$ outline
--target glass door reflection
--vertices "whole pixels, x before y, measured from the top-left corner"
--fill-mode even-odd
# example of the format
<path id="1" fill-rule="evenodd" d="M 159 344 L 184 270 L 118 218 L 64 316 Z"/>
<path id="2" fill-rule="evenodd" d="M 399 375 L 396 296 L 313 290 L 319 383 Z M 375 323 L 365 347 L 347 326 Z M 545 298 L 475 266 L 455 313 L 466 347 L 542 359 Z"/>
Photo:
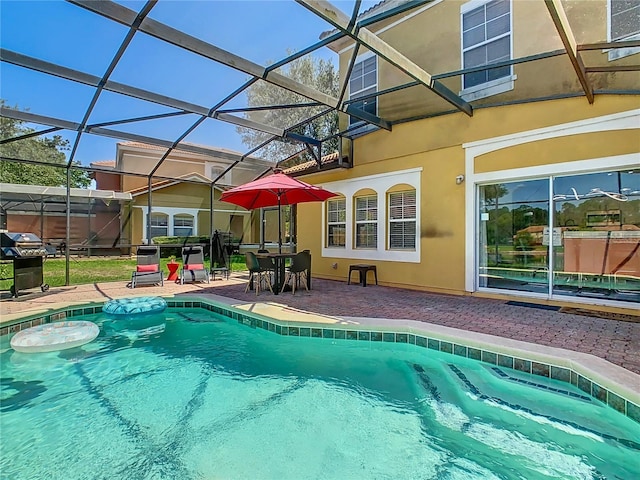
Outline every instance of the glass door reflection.
<path id="1" fill-rule="evenodd" d="M 640 301 L 640 172 L 628 171 L 603 172 L 554 178 L 553 184 L 554 230 L 561 232 L 561 241 L 554 248 L 553 294 L 593 297 L 620 300 Z"/>
<path id="2" fill-rule="evenodd" d="M 479 239 L 479 286 L 542 293 L 548 293 L 548 242 L 544 242 L 549 220 L 549 179 L 543 179 L 486 185 L 480 186 Z"/>

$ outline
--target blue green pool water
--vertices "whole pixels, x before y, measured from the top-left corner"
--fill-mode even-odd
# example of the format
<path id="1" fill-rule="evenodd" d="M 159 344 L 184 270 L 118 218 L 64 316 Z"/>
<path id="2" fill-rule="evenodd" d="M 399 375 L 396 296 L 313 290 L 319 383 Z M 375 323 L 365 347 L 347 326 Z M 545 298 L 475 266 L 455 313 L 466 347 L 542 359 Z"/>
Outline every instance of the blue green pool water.
<path id="1" fill-rule="evenodd" d="M 102 332 L 96 341 L 81 348 L 42 354 L 13 353 L 4 338 L 1 354 L 0 476 L 4 479 L 183 479 L 343 479 L 521 479 L 640 479 L 640 425 L 570 385 L 428 349 L 390 343 L 287 337 L 247 326 L 202 309 L 170 309 L 160 316 L 115 321 L 96 314 L 77 318 L 98 322 Z"/>

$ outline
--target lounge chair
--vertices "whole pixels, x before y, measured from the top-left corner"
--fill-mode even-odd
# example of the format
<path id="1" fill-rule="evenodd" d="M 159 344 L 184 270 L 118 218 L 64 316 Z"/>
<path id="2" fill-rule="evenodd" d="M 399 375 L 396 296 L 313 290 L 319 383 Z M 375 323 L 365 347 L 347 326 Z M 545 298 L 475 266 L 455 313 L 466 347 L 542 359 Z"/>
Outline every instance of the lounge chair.
<path id="1" fill-rule="evenodd" d="M 297 287 L 301 283 L 307 291 L 309 290 L 307 284 L 308 273 L 311 267 L 311 256 L 309 250 L 305 250 L 295 255 L 292 259 L 291 265 L 287 269 L 284 282 L 283 282 L 281 291 L 282 293 L 290 282 L 293 295 Z"/>
<path id="2" fill-rule="evenodd" d="M 245 294 L 249 289 L 252 284 L 257 296 L 262 287 L 263 281 L 268 287 L 273 294 L 273 290 L 269 270 L 262 267 L 257 256 L 252 252 L 246 252 L 245 256 L 247 267 L 250 273 L 249 281 L 245 289 Z"/>
<path id="3" fill-rule="evenodd" d="M 160 270 L 160 254 L 158 246 L 140 246 L 137 250 L 137 265 L 136 270 L 132 272 L 131 283 L 132 288 L 142 285 L 159 285 L 163 286 L 164 279 L 162 270 Z"/>
<path id="4" fill-rule="evenodd" d="M 183 264 L 180 276 L 180 283 L 183 284 L 186 282 L 197 282 L 197 281 L 209 283 L 210 279 L 208 270 L 204 267 L 204 255 L 202 246 L 189 246 L 182 249 L 182 256 Z"/>

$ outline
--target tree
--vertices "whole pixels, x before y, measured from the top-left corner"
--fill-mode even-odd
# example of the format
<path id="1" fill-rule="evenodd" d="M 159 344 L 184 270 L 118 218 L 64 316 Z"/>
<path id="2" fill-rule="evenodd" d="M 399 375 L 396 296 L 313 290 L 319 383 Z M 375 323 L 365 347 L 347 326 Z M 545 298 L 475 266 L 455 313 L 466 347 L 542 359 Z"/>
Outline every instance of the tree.
<path id="1" fill-rule="evenodd" d="M 0 145 L 0 156 L 10 158 L 41 161 L 57 165 L 66 165 L 67 160 L 64 151 L 69 150 L 69 142 L 58 134 L 50 138 L 44 137 L 33 137 Z M 51 186 L 66 186 L 66 169 L 59 166 L 48 166 L 3 160 L 0 164 L 0 182 L 6 183 Z M 9 139 L 35 132 L 34 129 L 26 127 L 22 121 L 1 117 L 0 122 L 0 138 Z M 72 167 L 70 182 L 72 187 L 87 188 L 91 181 L 87 172 Z M 4 100 L 0 99 L 0 105 L 5 106 Z"/>
<path id="2" fill-rule="evenodd" d="M 329 61 L 308 56 L 304 56 L 291 62 L 284 67 L 277 69 L 278 72 L 305 85 L 337 98 L 339 91 L 339 80 L 333 64 Z M 308 103 L 312 101 L 268 82 L 261 81 L 253 84 L 247 91 L 248 107 L 256 107 L 291 104 Z M 288 128 L 324 110 L 325 106 L 309 107 L 265 110 L 246 112 L 244 117 L 254 121 L 283 128 Z M 334 111 L 303 126 L 290 130 L 295 133 L 320 140 L 338 132 L 338 113 Z M 283 161 L 295 151 L 281 142 L 273 141 L 260 151 L 261 157 L 275 161 Z M 271 134 L 241 127 L 236 127 L 243 143 L 251 149 L 270 138 Z M 323 143 L 323 155 L 338 150 L 337 137 Z M 311 158 L 304 154 L 303 161 Z M 300 163 L 293 160 L 291 164 Z M 290 165 L 281 164 L 284 168 Z M 304 148 L 300 143 L 300 149 Z"/>

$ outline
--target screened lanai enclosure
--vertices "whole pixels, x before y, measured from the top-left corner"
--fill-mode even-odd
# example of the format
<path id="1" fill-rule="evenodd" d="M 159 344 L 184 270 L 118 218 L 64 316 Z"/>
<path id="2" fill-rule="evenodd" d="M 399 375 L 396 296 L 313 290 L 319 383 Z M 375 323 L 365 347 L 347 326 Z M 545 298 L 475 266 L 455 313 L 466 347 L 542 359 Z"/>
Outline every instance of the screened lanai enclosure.
<path id="1" fill-rule="evenodd" d="M 2 196 L 0 203 L 6 227 L 10 225 L 12 231 L 33 232 L 40 238 L 48 251 L 47 254 L 54 257 L 65 254 L 67 241 L 74 252 L 88 255 L 122 254 L 121 248 L 130 245 L 130 231 L 127 227 L 127 214 L 131 208 L 131 193 L 72 188 L 70 192 L 68 206 L 66 188 L 25 185 L 1 184 Z M 69 211 L 69 236 L 67 236 L 67 211 Z"/>
<path id="2" fill-rule="evenodd" d="M 498 48 L 474 50 L 463 44 L 463 62 L 444 62 L 438 68 L 418 61 L 417 45 L 384 39 L 383 31 L 400 17 L 430 8 L 441 1 L 283 1 L 116 1 L 58 0 L 37 2 L 2 2 L 1 28 L 2 136 L 0 143 L 1 202 L 7 230 L 33 232 L 68 261 L 74 255 L 128 254 L 155 239 L 194 237 L 208 244 L 212 256 L 216 232 L 236 246 L 276 243 L 277 215 L 273 208 L 251 212 L 219 201 L 224 190 L 266 175 L 278 166 L 293 175 L 337 168 L 348 169 L 358 162 L 352 142 L 355 138 L 421 118 L 461 113 L 470 118 L 478 108 L 577 96 L 592 104 L 597 94 L 638 94 L 637 55 L 604 65 L 594 52 L 639 49 L 637 35 L 611 41 L 605 36 L 596 39 L 577 22 L 568 22 L 561 0 L 536 1 L 530 8 L 543 10 L 558 37 L 532 43 L 518 53 L 501 40 Z M 535 80 L 538 65 L 557 60 L 558 88 L 532 81 L 524 96 L 505 92 L 486 98 L 463 95 L 481 76 L 500 77 L 518 67 L 518 76 Z M 510 22 L 502 0 L 495 0 L 483 13 L 483 23 L 501 31 Z M 296 249 L 296 208 L 289 208 L 282 217 L 285 243 Z M 470 45 L 478 33 L 471 15 L 465 21 Z M 610 75 L 618 75 L 614 91 L 608 89 Z M 394 73 L 378 78 L 383 65 Z M 630 2 L 612 2 L 613 9 Z"/>

